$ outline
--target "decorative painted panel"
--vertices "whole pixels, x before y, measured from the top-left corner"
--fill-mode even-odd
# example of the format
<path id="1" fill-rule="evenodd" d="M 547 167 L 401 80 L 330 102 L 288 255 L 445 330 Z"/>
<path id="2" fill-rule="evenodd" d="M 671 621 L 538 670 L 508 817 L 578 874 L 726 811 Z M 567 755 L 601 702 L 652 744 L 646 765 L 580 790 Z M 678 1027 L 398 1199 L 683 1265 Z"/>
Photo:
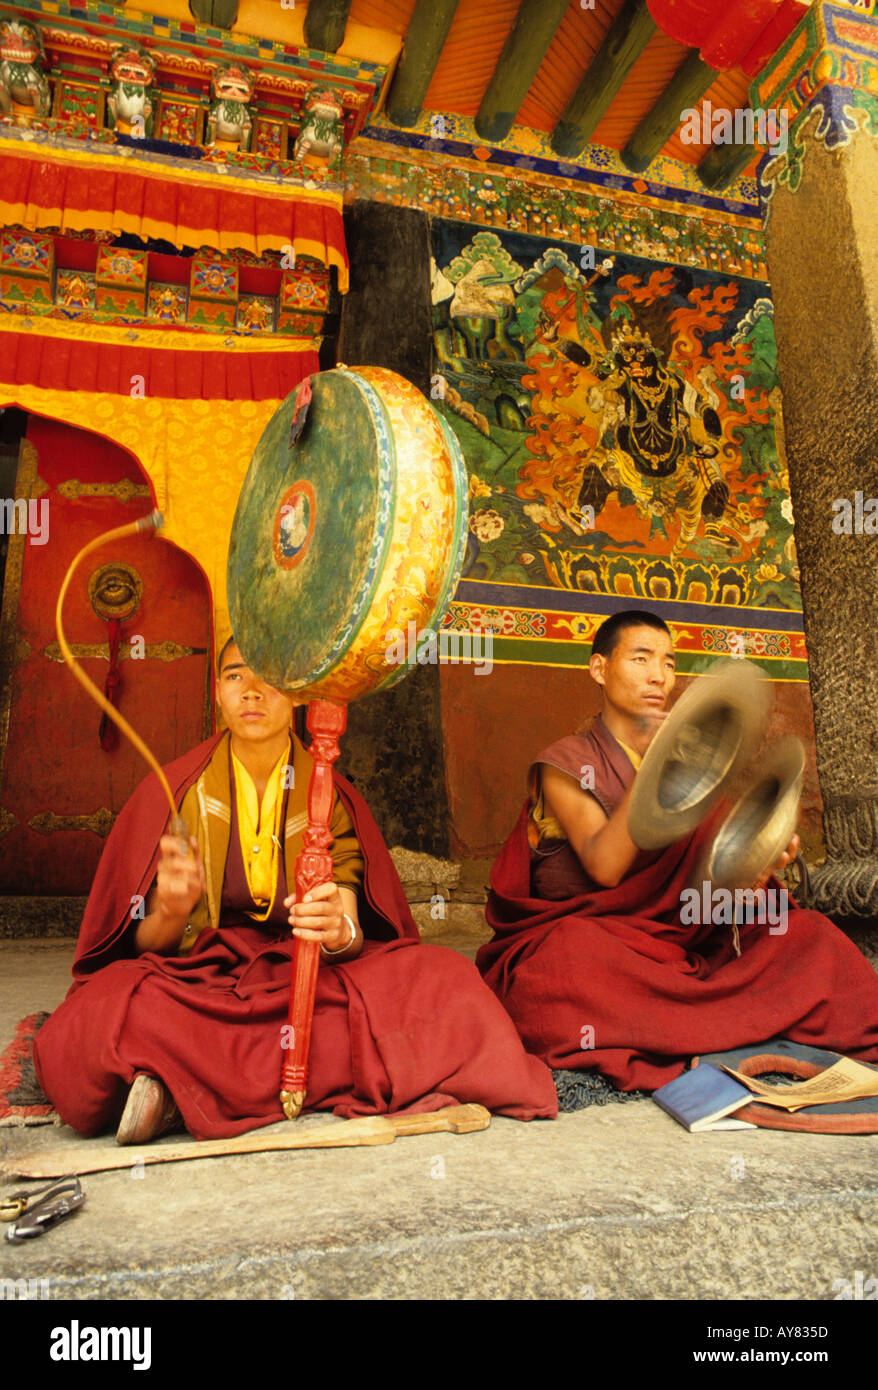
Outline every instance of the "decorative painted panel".
<path id="1" fill-rule="evenodd" d="M 98 251 L 97 268 L 96 272 L 98 284 L 104 286 L 115 286 L 136 289 L 145 289 L 147 275 L 147 252 L 108 246 L 101 246 Z"/>
<path id="2" fill-rule="evenodd" d="M 148 252 L 107 246 L 101 246 L 98 251 L 96 274 L 96 307 L 100 310 L 130 316 L 143 316 L 146 311 L 146 288 L 148 265 Z"/>
<path id="3" fill-rule="evenodd" d="M 763 238 L 755 201 L 752 207 L 716 199 L 699 199 L 695 194 L 652 181 L 627 190 L 620 179 L 601 187 L 590 170 L 575 178 L 553 177 L 542 171 L 500 168 L 463 157 L 454 159 L 403 149 L 399 158 L 389 158 L 381 144 L 362 138 L 345 159 L 346 196 L 421 208 L 433 216 L 462 219 L 468 222 L 599 245 L 606 250 L 632 253 L 671 263 L 697 266 L 757 279 L 766 277 Z"/>
<path id="4" fill-rule="evenodd" d="M 239 298 L 237 312 L 236 326 L 238 330 L 251 333 L 270 333 L 274 331 L 275 300 L 268 296 L 242 294 Z"/>
<path id="5" fill-rule="evenodd" d="M 480 623 L 508 641 L 498 658 L 579 664 L 599 619 L 625 599 L 659 604 L 666 620 L 675 609 L 684 628 L 682 648 L 714 655 L 728 647 L 730 626 L 741 653 L 770 655 L 801 679 L 804 650 L 780 615 L 790 615 L 794 633 L 801 632 L 801 606 L 784 444 L 771 301 L 764 283 L 589 247 L 447 221 L 434 222 L 434 399 L 460 440 L 470 473 L 470 535 L 464 571 L 449 624 L 470 629 L 480 607 L 492 610 Z"/>
<path id="6" fill-rule="evenodd" d="M 238 265 L 214 255 L 198 254 L 192 258 L 191 277 L 191 291 L 193 300 L 200 301 L 207 300 L 234 304 L 237 298 L 238 288 Z"/>
<path id="7" fill-rule="evenodd" d="M 162 95 L 159 100 L 156 128 L 156 135 L 158 139 L 193 147 L 201 142 L 203 126 L 203 109 L 195 102 L 179 100 Z"/>
<path id="8" fill-rule="evenodd" d="M 254 153 L 271 160 L 281 160 L 286 158 L 287 148 L 287 129 L 283 121 L 271 119 L 267 117 L 256 117 L 252 148 Z"/>
<path id="9" fill-rule="evenodd" d="M 70 269 L 59 269 L 57 272 L 55 298 L 58 305 L 71 312 L 84 309 L 94 309 L 96 302 L 95 276 L 91 273 Z"/>
<path id="10" fill-rule="evenodd" d="M 309 266 L 302 265 L 295 271 L 283 271 L 280 300 L 280 310 L 302 310 L 321 314 L 328 308 L 329 292 L 328 278 L 320 264 L 314 263 Z"/>
<path id="11" fill-rule="evenodd" d="M 51 279 L 54 261 L 54 244 L 52 236 L 13 229 L 5 229 L 0 234 L 0 272 L 6 276 L 30 278 L 46 281 Z"/>
<path id="12" fill-rule="evenodd" d="M 52 277 L 54 262 L 54 243 L 52 237 L 24 231 L 8 229 L 0 232 L 0 298 L 21 309 L 41 311 L 52 304 Z"/>
<path id="13" fill-rule="evenodd" d="M 102 126 L 104 118 L 104 94 L 97 82 L 89 83 L 79 82 L 62 77 L 55 83 L 53 114 L 56 119 L 64 123 L 71 132 L 84 133 L 97 130 Z"/>
<path id="14" fill-rule="evenodd" d="M 164 322 L 177 323 L 186 323 L 187 289 L 179 285 L 154 282 L 149 285 L 148 300 L 148 317 Z"/>

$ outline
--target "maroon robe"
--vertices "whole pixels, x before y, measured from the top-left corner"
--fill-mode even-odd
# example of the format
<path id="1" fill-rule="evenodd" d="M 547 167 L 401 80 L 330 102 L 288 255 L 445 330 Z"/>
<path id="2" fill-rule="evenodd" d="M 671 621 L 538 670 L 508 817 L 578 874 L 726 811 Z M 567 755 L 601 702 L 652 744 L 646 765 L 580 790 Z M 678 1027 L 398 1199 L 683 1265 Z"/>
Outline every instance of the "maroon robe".
<path id="1" fill-rule="evenodd" d="M 681 892 L 700 881 L 700 858 L 716 829 L 716 815 L 691 836 L 661 851 L 641 853 L 620 885 L 608 889 L 591 881 L 568 843 L 542 856 L 528 845 L 529 801 L 493 867 L 486 917 L 496 936 L 478 952 L 477 965 L 511 1015 L 528 1050 L 544 1058 L 551 1067 L 601 1071 L 623 1090 L 655 1089 L 679 1075 L 691 1056 L 726 1050 L 780 1036 L 878 1063 L 878 976 L 856 946 L 820 913 L 798 909 L 790 899 L 786 933 L 772 935 L 767 924 L 739 925 L 741 956 L 735 953 L 731 926 L 685 925 L 680 922 Z M 609 815 L 634 777 L 634 767 L 600 718 L 586 734 L 559 741 L 535 761 L 552 763 L 579 780 L 583 764 L 595 767 L 595 797 Z"/>
<path id="2" fill-rule="evenodd" d="M 236 864 L 226 878 L 220 928 L 204 930 L 188 955 L 133 954 L 132 899 L 149 893 L 169 812 L 155 775 L 148 777 L 123 810 L 107 842 L 84 915 L 69 993 L 35 1040 L 34 1059 L 39 1081 L 64 1121 L 88 1136 L 116 1124 L 135 1073 L 146 1070 L 169 1087 L 189 1132 L 198 1138 L 229 1136 L 283 1119 L 279 1098 L 283 1028 L 287 1022 L 293 941 L 286 923 L 253 924 L 231 901 L 241 885 Z M 475 1102 L 514 1118 L 554 1117 L 558 1108 L 551 1074 L 541 1061 L 526 1054 L 509 1018 L 468 961 L 450 950 L 421 944 L 393 863 L 364 801 L 341 776 L 334 783 L 352 818 L 366 866 L 359 915 L 367 939 L 360 957 L 346 964 L 320 965 L 305 1110 L 330 1109 L 343 1116 L 433 1110 L 452 1103 Z M 218 739 L 214 737 L 165 769 L 177 803 L 207 765 Z"/>

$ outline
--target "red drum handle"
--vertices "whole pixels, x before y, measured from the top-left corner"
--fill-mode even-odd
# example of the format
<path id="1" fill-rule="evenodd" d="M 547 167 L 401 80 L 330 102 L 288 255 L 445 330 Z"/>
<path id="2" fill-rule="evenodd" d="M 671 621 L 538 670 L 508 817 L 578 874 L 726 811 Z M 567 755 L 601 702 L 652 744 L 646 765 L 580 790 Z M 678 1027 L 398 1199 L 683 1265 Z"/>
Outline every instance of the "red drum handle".
<path id="1" fill-rule="evenodd" d="M 308 792 L 308 822 L 304 835 L 304 847 L 295 865 L 295 889 L 298 903 L 311 888 L 332 880 L 333 862 L 329 851 L 332 840 L 330 822 L 333 800 L 332 766 L 340 754 L 339 740 L 346 728 L 347 706 L 323 700 L 314 700 L 308 706 L 307 727 L 312 737 L 310 752 L 314 762 Z M 288 1035 L 291 1044 L 282 1068 L 280 1098 L 286 1118 L 295 1119 L 301 1111 L 307 1092 L 309 1055 L 320 948 L 319 942 L 294 938 Z"/>

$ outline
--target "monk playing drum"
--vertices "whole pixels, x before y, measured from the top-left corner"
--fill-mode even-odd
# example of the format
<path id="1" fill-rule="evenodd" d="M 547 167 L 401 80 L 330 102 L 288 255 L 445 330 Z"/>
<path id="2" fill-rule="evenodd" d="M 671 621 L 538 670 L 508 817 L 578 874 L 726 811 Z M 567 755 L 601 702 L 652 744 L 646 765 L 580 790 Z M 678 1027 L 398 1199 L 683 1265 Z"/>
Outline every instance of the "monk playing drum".
<path id="1" fill-rule="evenodd" d="M 689 1058 L 782 1037 L 878 1063 L 878 976 L 854 944 L 820 914 L 790 906 L 772 919 L 752 912 L 741 922 L 694 921 L 683 905 L 716 828 L 715 818 L 662 851 L 640 852 L 628 832 L 629 791 L 676 680 L 673 643 L 667 625 L 648 612 L 630 609 L 606 620 L 595 635 L 589 669 L 603 693 L 603 710 L 586 731 L 564 738 L 538 755 L 530 769 L 528 802 L 493 868 L 487 916 L 496 936 L 478 952 L 477 965 L 513 1017 L 526 1047 L 554 1067 L 600 1071 L 621 1089 L 655 1089 L 682 1073 Z M 797 836 L 777 867 L 796 855 Z"/>
<path id="2" fill-rule="evenodd" d="M 391 858 L 364 802 L 351 785 L 336 775 L 332 830 L 333 881 L 312 889 L 300 903 L 288 891 L 306 825 L 311 758 L 290 730 L 294 699 L 253 675 L 233 642 L 219 656 L 218 701 L 227 729 L 167 767 L 168 780 L 192 836 L 188 851 L 165 831 L 168 805 L 153 774 L 123 808 L 104 851 L 83 920 L 69 995 L 38 1035 L 33 1052 L 40 1083 L 64 1120 L 88 1136 L 119 1121 L 118 1142 L 138 1144 L 181 1124 L 198 1139 L 234 1135 L 283 1118 L 278 1093 L 289 1001 L 293 936 L 321 942 L 306 1110 L 331 1109 L 343 1116 L 436 1109 L 451 1103 L 477 1102 L 513 1118 L 553 1117 L 558 1109 L 551 1073 L 541 1061 L 526 1054 L 507 1014 L 467 960 L 450 950 L 421 944 Z"/>

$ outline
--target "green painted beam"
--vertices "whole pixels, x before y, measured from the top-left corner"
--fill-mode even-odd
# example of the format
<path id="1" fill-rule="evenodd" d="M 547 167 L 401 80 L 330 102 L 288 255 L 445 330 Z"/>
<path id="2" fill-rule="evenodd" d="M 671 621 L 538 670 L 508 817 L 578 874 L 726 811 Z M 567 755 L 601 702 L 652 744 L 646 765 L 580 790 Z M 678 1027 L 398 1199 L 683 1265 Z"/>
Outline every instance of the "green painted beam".
<path id="1" fill-rule="evenodd" d="M 422 109 L 424 99 L 456 11 L 458 0 L 417 0 L 404 40 L 402 55 L 388 95 L 386 110 L 389 120 L 398 127 L 408 128 L 415 125 Z"/>
<path id="2" fill-rule="evenodd" d="M 755 145 L 746 141 L 740 144 L 714 145 L 702 158 L 697 167 L 697 175 L 705 187 L 713 191 L 721 190 L 729 186 L 751 161 L 755 152 Z"/>
<path id="3" fill-rule="evenodd" d="M 561 157 L 575 157 L 585 147 L 610 104 L 619 91 L 628 73 L 658 28 L 647 9 L 646 0 L 625 0 L 574 94 L 561 116 L 552 134 L 551 147 Z"/>
<path id="4" fill-rule="evenodd" d="M 622 153 L 622 159 L 627 168 L 634 172 L 643 173 L 681 124 L 684 111 L 697 105 L 718 76 L 717 71 L 701 60 L 697 49 L 692 49 L 664 91 L 633 133 Z"/>
<path id="5" fill-rule="evenodd" d="M 509 132 L 567 8 L 567 0 L 521 0 L 516 20 L 507 38 L 475 119 L 475 130 L 484 141 L 501 141 Z"/>
<path id="6" fill-rule="evenodd" d="M 334 54 L 343 42 L 352 0 L 308 0 L 303 33 L 307 47 Z"/>
<path id="7" fill-rule="evenodd" d="M 189 0 L 190 11 L 198 22 L 218 28 L 230 29 L 237 19 L 238 11 L 238 0 Z"/>

